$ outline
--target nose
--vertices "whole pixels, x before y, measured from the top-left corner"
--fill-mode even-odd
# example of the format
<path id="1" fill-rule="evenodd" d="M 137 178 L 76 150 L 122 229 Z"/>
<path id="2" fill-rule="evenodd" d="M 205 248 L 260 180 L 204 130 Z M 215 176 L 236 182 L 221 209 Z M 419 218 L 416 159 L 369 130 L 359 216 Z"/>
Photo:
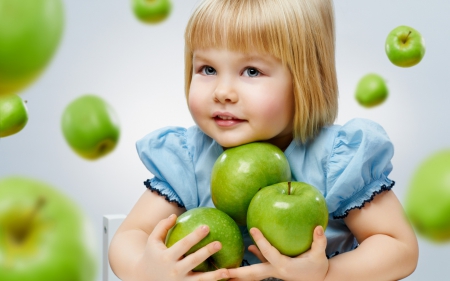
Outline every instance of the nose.
<path id="1" fill-rule="evenodd" d="M 219 83 L 216 88 L 214 92 L 214 101 L 222 103 L 236 103 L 238 100 L 238 95 L 233 86 L 232 85 L 231 81 L 219 81 Z"/>

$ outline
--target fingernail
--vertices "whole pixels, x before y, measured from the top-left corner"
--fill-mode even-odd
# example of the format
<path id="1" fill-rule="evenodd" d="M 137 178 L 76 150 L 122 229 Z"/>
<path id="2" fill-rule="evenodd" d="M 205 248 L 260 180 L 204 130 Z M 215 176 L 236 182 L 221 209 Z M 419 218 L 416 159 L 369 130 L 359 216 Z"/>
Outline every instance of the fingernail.
<path id="1" fill-rule="evenodd" d="M 207 225 L 203 225 L 202 224 L 201 229 L 203 232 L 208 232 L 209 230 L 208 226 Z"/>
<path id="2" fill-rule="evenodd" d="M 226 273 L 222 273 L 221 276 L 223 278 L 228 278 L 228 274 Z"/>
<path id="3" fill-rule="evenodd" d="M 220 250 L 221 248 L 221 243 L 217 242 L 215 242 L 214 245 L 214 249 L 216 250 Z"/>
<path id="4" fill-rule="evenodd" d="M 250 232 L 252 235 L 256 234 L 256 229 L 252 228 L 251 227 Z"/>
<path id="5" fill-rule="evenodd" d="M 170 219 L 174 218 L 175 214 L 171 214 L 168 218 Z"/>
<path id="6" fill-rule="evenodd" d="M 323 228 L 321 226 L 318 231 L 318 235 L 321 236 L 324 234 Z"/>

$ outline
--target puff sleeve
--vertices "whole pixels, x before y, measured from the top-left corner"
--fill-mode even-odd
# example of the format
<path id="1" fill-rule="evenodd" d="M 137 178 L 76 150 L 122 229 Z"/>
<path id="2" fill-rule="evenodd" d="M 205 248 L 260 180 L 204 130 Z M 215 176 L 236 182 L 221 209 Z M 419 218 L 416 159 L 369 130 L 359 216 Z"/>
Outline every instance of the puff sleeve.
<path id="1" fill-rule="evenodd" d="M 193 161 L 187 143 L 187 129 L 178 127 L 165 127 L 149 134 L 136 142 L 136 148 L 139 156 L 144 165 L 155 176 L 145 182 L 146 186 L 151 190 L 165 197 L 168 202 L 176 202 L 179 206 L 188 209 L 195 208 L 198 204 L 198 200 Z"/>
<path id="2" fill-rule="evenodd" d="M 392 188 L 395 183 L 387 177 L 392 170 L 391 160 L 394 152 L 392 143 L 383 128 L 375 122 L 365 119 L 354 119 L 338 129 L 333 145 L 328 164 L 326 184 L 327 188 L 326 195 L 329 212 L 333 218 L 337 219 L 346 217 L 349 211 L 356 208 L 362 208 L 366 202 L 370 202 L 375 195 Z"/>

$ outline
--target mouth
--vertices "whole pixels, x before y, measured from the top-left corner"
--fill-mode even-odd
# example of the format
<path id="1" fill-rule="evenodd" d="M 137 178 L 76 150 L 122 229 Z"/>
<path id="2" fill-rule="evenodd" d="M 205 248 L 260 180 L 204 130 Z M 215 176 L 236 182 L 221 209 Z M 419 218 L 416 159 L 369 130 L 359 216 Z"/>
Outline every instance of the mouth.
<path id="1" fill-rule="evenodd" d="M 245 120 L 239 118 L 231 114 L 227 113 L 215 113 L 217 114 L 213 114 L 213 118 L 215 121 L 219 126 L 228 127 L 236 125 L 241 123 L 245 121 Z"/>

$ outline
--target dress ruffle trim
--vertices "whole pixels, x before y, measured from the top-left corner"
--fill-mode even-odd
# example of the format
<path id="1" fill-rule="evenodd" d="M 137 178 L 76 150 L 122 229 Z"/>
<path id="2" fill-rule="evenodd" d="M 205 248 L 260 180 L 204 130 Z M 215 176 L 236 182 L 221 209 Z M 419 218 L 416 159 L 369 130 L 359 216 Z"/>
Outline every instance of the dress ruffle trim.
<path id="1" fill-rule="evenodd" d="M 158 189 L 151 186 L 151 183 L 149 179 L 148 178 L 145 182 L 144 180 L 144 184 L 150 191 L 155 192 L 159 195 L 163 197 L 164 197 L 164 199 L 170 203 L 176 203 L 178 207 L 183 208 L 185 208 L 184 204 L 180 203 L 178 200 L 174 199 L 170 199 L 169 195 L 162 193 L 161 190 Z"/>
<path id="2" fill-rule="evenodd" d="M 395 184 L 395 181 L 392 181 L 390 185 L 386 185 L 384 184 L 379 187 L 381 188 L 375 191 L 371 193 L 373 194 L 367 199 L 363 201 L 360 205 L 352 207 L 346 210 L 345 210 L 343 215 L 333 216 L 333 219 L 342 219 L 348 216 L 348 215 L 350 211 L 355 209 L 359 209 L 363 208 L 365 204 L 371 202 L 374 198 L 377 195 L 385 191 L 388 191 L 392 189 Z"/>

